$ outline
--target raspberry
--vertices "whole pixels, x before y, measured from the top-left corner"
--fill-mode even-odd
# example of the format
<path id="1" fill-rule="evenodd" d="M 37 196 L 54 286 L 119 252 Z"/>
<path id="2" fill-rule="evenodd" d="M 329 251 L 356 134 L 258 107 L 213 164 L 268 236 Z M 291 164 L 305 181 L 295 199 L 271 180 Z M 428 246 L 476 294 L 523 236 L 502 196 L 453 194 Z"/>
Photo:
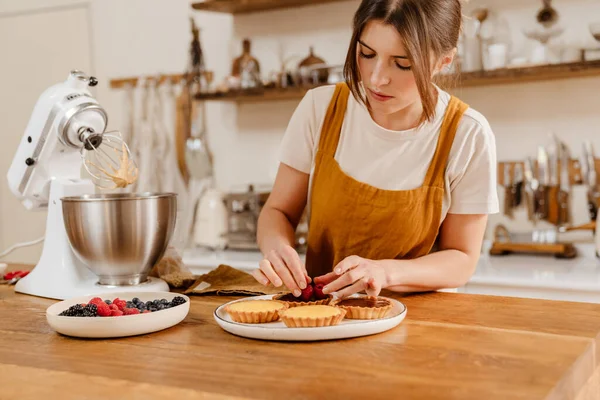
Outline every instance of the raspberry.
<path id="1" fill-rule="evenodd" d="M 136 308 L 126 308 L 123 310 L 123 314 L 126 315 L 131 315 L 138 314 L 141 312 Z"/>
<path id="2" fill-rule="evenodd" d="M 118 309 L 122 311 L 126 308 L 126 303 L 128 303 L 124 300 L 118 299 L 120 298 L 116 298 L 113 300 L 113 304 L 115 304 L 118 308 Z"/>
<path id="3" fill-rule="evenodd" d="M 100 304 L 105 304 L 103 300 L 101 298 L 97 297 L 93 298 L 87 303 L 90 304 L 96 304 L 98 306 Z"/>
<path id="4" fill-rule="evenodd" d="M 117 310 L 115 311 L 120 311 L 118 307 L 116 307 L 118 306 L 114 304 L 110 304 L 109 307 L 110 309 L 114 311 Z"/>
<path id="5" fill-rule="evenodd" d="M 94 304 L 97 306 L 97 312 L 98 316 L 103 317 L 111 316 L 111 314 L 112 310 L 110 308 L 106 303 L 102 302 Z"/>
<path id="6" fill-rule="evenodd" d="M 327 298 L 327 295 L 323 293 L 323 289 L 324 285 L 322 284 L 318 284 L 314 285 L 314 293 L 315 297 L 317 300 L 321 300 Z"/>
<path id="7" fill-rule="evenodd" d="M 115 317 L 118 316 L 122 316 L 123 314 L 123 312 L 117 309 L 118 310 L 111 310 L 111 316 Z"/>
<path id="8" fill-rule="evenodd" d="M 307 302 L 311 301 L 314 291 L 312 285 L 309 284 L 304 290 L 302 290 L 300 297 L 303 301 Z"/>

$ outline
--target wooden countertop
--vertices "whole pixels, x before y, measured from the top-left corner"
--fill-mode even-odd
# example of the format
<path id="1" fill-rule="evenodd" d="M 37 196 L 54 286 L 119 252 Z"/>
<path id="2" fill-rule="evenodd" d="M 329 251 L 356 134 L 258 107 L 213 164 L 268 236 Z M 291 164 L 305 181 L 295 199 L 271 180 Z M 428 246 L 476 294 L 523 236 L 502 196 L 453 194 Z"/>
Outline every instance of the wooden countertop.
<path id="1" fill-rule="evenodd" d="M 113 340 L 84 340 L 65 337 L 55 333 L 46 322 L 45 309 L 55 301 L 14 293 L 14 286 L 0 285 L 0 398 L 125 399 L 251 398 L 272 399 L 341 398 L 373 399 L 377 398 L 428 399 L 600 399 L 600 304 L 572 303 L 448 293 L 433 293 L 404 296 L 386 293 L 403 301 L 408 307 L 407 317 L 401 325 L 391 331 L 370 337 L 319 343 L 282 343 L 255 341 L 234 336 L 223 331 L 213 320 L 212 311 L 230 298 L 193 296 L 190 313 L 184 321 L 171 329 L 143 336 Z"/>

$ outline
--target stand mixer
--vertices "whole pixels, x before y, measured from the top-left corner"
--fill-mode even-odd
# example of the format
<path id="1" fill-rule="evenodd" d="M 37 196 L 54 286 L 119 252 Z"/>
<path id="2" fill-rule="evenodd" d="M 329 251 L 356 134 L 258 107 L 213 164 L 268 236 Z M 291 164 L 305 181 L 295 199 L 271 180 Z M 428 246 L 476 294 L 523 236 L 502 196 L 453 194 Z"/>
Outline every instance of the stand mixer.
<path id="1" fill-rule="evenodd" d="M 79 71 L 72 71 L 64 82 L 53 85 L 42 93 L 36 104 L 7 175 L 10 190 L 28 210 L 48 209 L 45 240 L 40 260 L 30 274 L 16 284 L 15 291 L 36 296 L 59 299 L 92 294 L 128 291 L 168 291 L 169 287 L 163 280 L 147 276 L 149 271 L 164 253 L 173 232 L 176 218 L 176 194 L 94 195 L 96 187 L 107 188 L 107 173 L 118 172 L 111 160 L 130 157 L 129 149 L 118 134 L 106 133 L 108 115 L 93 97 L 87 87 L 97 85 L 97 80 Z M 90 179 L 81 179 L 81 161 L 90 175 Z M 130 160 L 127 169 L 135 168 L 135 164 Z"/>

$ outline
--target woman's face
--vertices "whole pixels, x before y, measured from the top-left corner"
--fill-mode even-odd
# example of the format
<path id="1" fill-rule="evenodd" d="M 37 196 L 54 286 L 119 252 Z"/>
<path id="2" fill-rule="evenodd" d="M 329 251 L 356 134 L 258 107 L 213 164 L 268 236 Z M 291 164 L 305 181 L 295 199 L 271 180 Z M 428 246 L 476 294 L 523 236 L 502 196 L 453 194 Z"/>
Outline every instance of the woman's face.
<path id="1" fill-rule="evenodd" d="M 357 57 L 360 76 L 369 103 L 373 112 L 385 114 L 393 114 L 420 100 L 419 94 L 411 64 L 399 34 L 393 26 L 379 21 L 370 21 L 364 28 L 357 47 Z"/>

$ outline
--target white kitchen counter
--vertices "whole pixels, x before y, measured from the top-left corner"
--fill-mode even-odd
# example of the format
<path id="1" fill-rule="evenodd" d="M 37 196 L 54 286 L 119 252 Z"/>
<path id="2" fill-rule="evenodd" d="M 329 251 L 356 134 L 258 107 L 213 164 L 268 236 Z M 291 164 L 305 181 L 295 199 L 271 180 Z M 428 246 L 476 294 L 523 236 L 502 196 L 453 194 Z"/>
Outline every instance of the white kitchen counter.
<path id="1" fill-rule="evenodd" d="M 468 284 L 458 290 L 459 292 L 508 296 L 539 298 L 551 300 L 562 300 L 600 303 L 600 260 L 596 258 L 593 244 L 577 245 L 578 257 L 570 260 L 562 260 L 549 256 L 510 255 L 504 256 L 490 256 L 486 253 L 482 254 L 476 271 Z M 206 273 L 222 264 L 249 272 L 256 268 L 262 257 L 259 252 L 247 251 L 226 251 L 216 252 L 195 249 L 184 252 L 183 261 L 194 274 L 199 275 Z"/>

